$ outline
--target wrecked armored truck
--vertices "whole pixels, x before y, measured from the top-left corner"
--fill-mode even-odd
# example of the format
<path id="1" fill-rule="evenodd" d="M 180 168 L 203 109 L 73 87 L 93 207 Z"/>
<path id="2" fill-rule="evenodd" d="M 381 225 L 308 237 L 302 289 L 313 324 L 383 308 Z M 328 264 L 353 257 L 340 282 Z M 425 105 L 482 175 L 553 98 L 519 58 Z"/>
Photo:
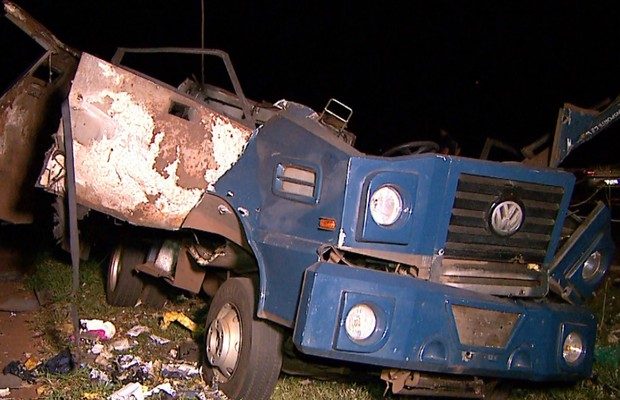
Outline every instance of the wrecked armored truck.
<path id="1" fill-rule="evenodd" d="M 114 304 L 131 306 L 147 299 L 141 277 L 150 275 L 193 294 L 203 290 L 213 297 L 206 323 L 204 378 L 209 383 L 215 382 L 232 398 L 269 398 L 281 369 L 283 343 L 292 340 L 299 354 L 377 368 L 395 393 L 483 396 L 486 379 L 571 380 L 587 377 L 591 371 L 596 330 L 594 315 L 582 306 L 600 284 L 613 256 L 608 210 L 601 204 L 576 228 L 563 230 L 575 177 L 558 170 L 432 154 L 419 154 L 389 158 L 364 155 L 350 145 L 351 135 L 343 130 L 347 119 L 325 111 L 321 116 L 303 105 L 282 101 L 267 110 L 249 102 L 241 93 L 177 89 L 119 65 L 83 53 L 68 98 L 69 107 L 61 125 L 70 128 L 71 136 L 61 129 L 38 182 L 48 190 L 62 195 L 65 183 L 63 139 L 72 137 L 78 204 L 136 226 L 149 228 L 150 246 L 139 246 L 130 240 L 118 245 L 108 265 L 108 299 Z M 264 112 L 264 122 L 253 119 L 258 111 Z"/>
<path id="2" fill-rule="evenodd" d="M 107 299 L 114 305 L 133 306 L 139 303 L 161 306 L 170 287 L 213 296 L 206 322 L 204 376 L 206 383 L 216 383 L 230 398 L 269 399 L 280 372 L 304 372 L 318 363 L 377 371 L 397 394 L 488 397 L 486 382 L 500 379 L 573 380 L 590 375 L 597 321 L 583 305 L 603 280 L 613 252 L 607 208 L 599 204 L 586 219 L 577 221 L 567 213 L 575 177 L 563 171 L 432 154 L 388 158 L 363 155 L 352 146 L 354 136 L 345 130 L 348 117 L 327 109 L 319 115 L 305 106 L 285 101 L 266 106 L 245 98 L 227 55 L 217 50 L 174 50 L 216 56 L 224 61 L 235 93 L 186 81 L 178 89 L 121 65 L 123 48 L 110 63 L 88 54 L 69 53 L 78 72 L 54 62 L 62 47 L 60 43 L 41 63 L 50 74 L 40 83 L 72 85 L 64 107 L 55 111 L 63 118 L 37 183 L 48 191 L 64 197 L 66 188 L 74 185 L 79 205 L 91 215 L 105 215 L 117 222 L 117 242 L 107 264 Z M 29 126 L 40 136 L 41 129 L 14 118 L 15 101 L 3 96 L 3 115 L 13 116 L 0 133 L 5 142 Z M 71 149 L 74 175 L 66 170 L 67 149 Z M 33 91 L 13 86 L 16 96 Z M 141 49 L 133 51 L 155 53 L 171 49 Z M 24 110 L 49 110 L 42 105 Z"/>

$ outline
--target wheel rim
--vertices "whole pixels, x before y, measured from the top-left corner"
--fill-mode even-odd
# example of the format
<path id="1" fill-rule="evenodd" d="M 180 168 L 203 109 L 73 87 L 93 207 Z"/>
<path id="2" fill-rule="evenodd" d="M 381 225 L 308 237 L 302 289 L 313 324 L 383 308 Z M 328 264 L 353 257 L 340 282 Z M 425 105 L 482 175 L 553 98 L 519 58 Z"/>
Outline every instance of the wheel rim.
<path id="1" fill-rule="evenodd" d="M 119 245 L 112 254 L 108 269 L 107 285 L 110 292 L 113 292 L 116 288 L 121 267 L 121 261 L 122 249 Z"/>
<path id="2" fill-rule="evenodd" d="M 234 373 L 240 353 L 242 342 L 242 327 L 237 309 L 231 303 L 226 303 L 219 311 L 216 318 L 210 323 L 206 337 L 206 353 L 208 361 L 214 369 L 215 374 L 219 381 L 223 383 L 227 382 Z"/>

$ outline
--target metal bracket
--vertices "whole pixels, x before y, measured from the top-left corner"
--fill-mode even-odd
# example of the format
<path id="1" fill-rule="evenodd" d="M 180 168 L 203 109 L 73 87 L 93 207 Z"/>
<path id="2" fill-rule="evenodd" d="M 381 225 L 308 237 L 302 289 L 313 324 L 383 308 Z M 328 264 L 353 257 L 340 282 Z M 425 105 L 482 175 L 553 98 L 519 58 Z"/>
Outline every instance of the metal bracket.
<path id="1" fill-rule="evenodd" d="M 346 127 L 353 113 L 352 109 L 343 103 L 339 101 L 332 97 L 328 102 L 320 116 L 319 120 L 323 123 L 329 126 L 334 128 L 338 132 L 342 132 Z M 346 112 L 346 117 L 339 115 L 337 111 L 342 111 Z M 339 108 L 340 106 L 340 110 L 332 110 L 334 102 Z"/>

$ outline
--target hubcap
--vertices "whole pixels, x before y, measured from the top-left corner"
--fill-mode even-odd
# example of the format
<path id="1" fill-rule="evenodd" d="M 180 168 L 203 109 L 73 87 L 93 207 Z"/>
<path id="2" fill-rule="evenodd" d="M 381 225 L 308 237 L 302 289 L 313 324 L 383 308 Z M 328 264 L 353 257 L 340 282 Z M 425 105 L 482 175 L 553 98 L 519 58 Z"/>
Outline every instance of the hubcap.
<path id="1" fill-rule="evenodd" d="M 241 348 L 242 334 L 242 329 L 238 312 L 236 308 L 230 303 L 226 303 L 219 311 L 216 318 L 210 324 L 206 337 L 206 352 L 208 362 L 213 366 L 217 376 L 221 382 L 227 382 L 235 371 Z"/>
<path id="2" fill-rule="evenodd" d="M 109 291 L 112 292 L 115 290 L 118 280 L 119 273 L 121 266 L 122 247 L 118 246 L 115 250 L 111 256 L 111 259 L 109 264 L 108 271 L 107 283 Z"/>

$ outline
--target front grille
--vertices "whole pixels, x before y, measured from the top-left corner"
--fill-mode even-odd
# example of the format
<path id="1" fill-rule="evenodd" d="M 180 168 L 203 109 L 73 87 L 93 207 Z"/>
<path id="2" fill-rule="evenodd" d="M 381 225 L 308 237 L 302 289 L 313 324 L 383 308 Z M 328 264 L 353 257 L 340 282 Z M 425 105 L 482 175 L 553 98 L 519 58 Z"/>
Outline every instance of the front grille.
<path id="1" fill-rule="evenodd" d="M 484 177 L 467 174 L 460 174 L 443 256 L 450 258 L 525 264 L 530 263 L 540 264 L 544 261 L 555 224 L 564 191 L 563 187 L 531 183 L 498 178 Z M 511 236 L 501 236 L 493 233 L 489 225 L 489 213 L 493 204 L 504 199 L 512 199 L 522 204 L 524 217 L 522 227 Z"/>
<path id="2" fill-rule="evenodd" d="M 548 275 L 545 269 L 535 264 L 504 263 L 480 261 L 444 259 L 440 268 L 439 282 L 452 286 L 488 294 L 519 297 L 538 297 L 543 296 L 547 293 L 548 283 Z"/>

